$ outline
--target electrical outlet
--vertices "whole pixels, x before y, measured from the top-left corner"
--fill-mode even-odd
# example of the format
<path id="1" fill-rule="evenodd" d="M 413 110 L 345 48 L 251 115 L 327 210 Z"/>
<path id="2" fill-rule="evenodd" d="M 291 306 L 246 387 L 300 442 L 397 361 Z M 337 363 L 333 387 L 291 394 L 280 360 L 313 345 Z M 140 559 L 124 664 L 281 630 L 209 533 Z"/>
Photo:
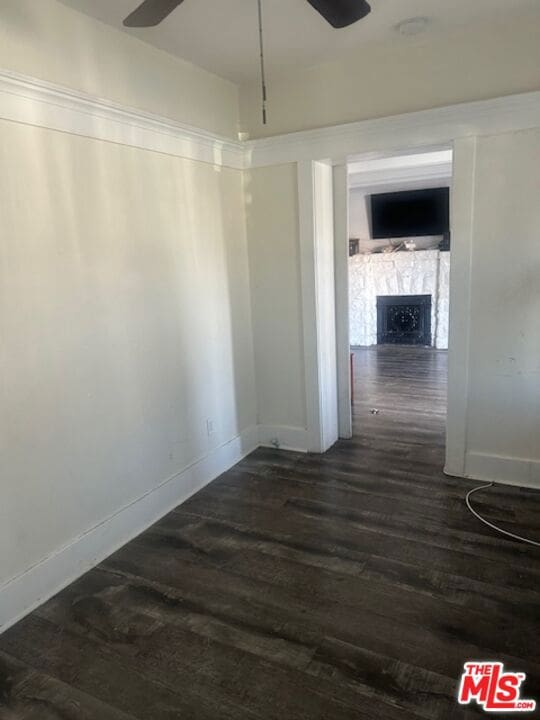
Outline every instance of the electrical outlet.
<path id="1" fill-rule="evenodd" d="M 214 423 L 212 419 L 207 419 L 206 423 L 207 429 L 207 435 L 209 436 L 213 435 L 215 431 L 214 427 Z"/>

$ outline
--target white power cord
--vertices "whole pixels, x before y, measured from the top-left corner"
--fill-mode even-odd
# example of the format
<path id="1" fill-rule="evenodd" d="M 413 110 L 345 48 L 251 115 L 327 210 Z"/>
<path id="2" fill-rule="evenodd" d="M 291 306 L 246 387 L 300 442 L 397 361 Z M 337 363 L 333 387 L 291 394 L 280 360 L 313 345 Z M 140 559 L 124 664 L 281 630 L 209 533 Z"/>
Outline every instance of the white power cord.
<path id="1" fill-rule="evenodd" d="M 529 539 L 507 531 L 497 526 L 484 518 L 476 511 L 475 511 L 470 502 L 470 497 L 477 492 L 488 488 L 493 487 L 494 483 L 491 483 L 474 488 L 467 493 L 465 500 L 468 508 L 473 515 L 483 523 L 496 531 L 514 539 L 520 541 L 539 547 L 540 547 L 540 542 Z"/>

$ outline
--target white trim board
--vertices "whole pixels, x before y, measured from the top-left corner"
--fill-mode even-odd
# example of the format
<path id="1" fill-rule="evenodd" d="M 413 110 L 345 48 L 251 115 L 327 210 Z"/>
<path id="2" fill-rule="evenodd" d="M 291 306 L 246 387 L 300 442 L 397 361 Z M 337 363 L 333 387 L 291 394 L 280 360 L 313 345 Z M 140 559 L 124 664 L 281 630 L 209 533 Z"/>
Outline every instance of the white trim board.
<path id="1" fill-rule="evenodd" d="M 346 164 L 333 166 L 334 216 L 334 257 L 335 291 L 336 349 L 338 396 L 339 437 L 347 439 L 352 438 L 351 376 L 350 371 L 350 328 L 349 305 L 349 177 Z"/>
<path id="2" fill-rule="evenodd" d="M 473 137 L 458 139 L 454 144 L 454 162 L 451 195 L 451 221 L 452 247 L 450 255 L 450 304 L 448 356 L 448 384 L 445 473 L 452 475 L 463 476 L 465 469 L 465 459 L 467 448 L 470 348 L 470 334 L 472 271 L 472 259 L 474 231 L 475 185 L 477 140 Z"/>
<path id="3" fill-rule="evenodd" d="M 303 161 L 297 164 L 300 263 L 306 399 L 307 443 L 308 452 L 323 453 L 337 441 L 339 432 L 337 388 L 335 302 L 333 176 L 333 170 L 330 162 L 316 161 Z"/>
<path id="4" fill-rule="evenodd" d="M 184 124 L 168 118 L 123 105 L 76 90 L 0 68 L 0 118 L 7 120 L 222 166 L 240 169 L 327 158 L 340 165 L 349 155 L 382 150 L 422 148 L 450 143 L 456 138 L 525 129 L 540 126 L 540 92 L 532 92 L 420 111 L 242 142 Z"/>
<path id="5" fill-rule="evenodd" d="M 307 444 L 307 430 L 303 427 L 276 425 L 258 425 L 258 437 L 259 445 L 263 447 L 270 447 L 282 450 L 293 451 L 307 453 L 308 449 Z"/>
<path id="6" fill-rule="evenodd" d="M 241 143 L 176 121 L 51 83 L 9 71 L 0 69 L 0 118 L 7 120 L 166 154 L 221 166 L 242 169 L 244 154 Z"/>
<path id="7" fill-rule="evenodd" d="M 472 479 L 489 482 L 495 482 L 508 485 L 540 489 L 540 460 L 493 455 L 479 452 L 470 451 L 466 453 L 464 477 Z"/>
<path id="8" fill-rule="evenodd" d="M 540 126 L 540 91 L 483 100 L 374 119 L 260 139 L 246 142 L 245 148 L 247 156 L 245 162 L 247 167 L 255 167 L 326 158 L 331 158 L 335 164 L 340 164 L 349 156 L 360 153 L 399 150 L 406 148 L 409 153 L 412 149 L 450 144 L 457 138 L 514 131 Z"/>
<path id="9" fill-rule="evenodd" d="M 121 547 L 137 536 L 161 518 L 258 447 L 258 427 L 252 426 L 239 435 L 165 481 L 132 503 L 127 505 L 65 546 L 59 549 L 20 575 L 0 587 L 0 633 L 6 630 Z"/>

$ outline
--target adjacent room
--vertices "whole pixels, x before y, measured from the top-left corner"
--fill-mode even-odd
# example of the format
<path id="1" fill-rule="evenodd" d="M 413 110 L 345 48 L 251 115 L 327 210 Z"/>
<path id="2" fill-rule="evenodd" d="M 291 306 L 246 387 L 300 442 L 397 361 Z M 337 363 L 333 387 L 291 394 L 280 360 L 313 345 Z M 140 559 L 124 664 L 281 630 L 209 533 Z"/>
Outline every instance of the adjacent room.
<path id="1" fill-rule="evenodd" d="M 540 6 L 537 0 L 39 0 L 0 1 L 0 720 L 443 720 L 525 712 L 533 718 L 540 699 L 540 357 Z"/>
<path id="2" fill-rule="evenodd" d="M 428 453 L 439 451 L 440 467 L 444 466 L 448 356 L 451 233 L 450 212 L 450 193 L 452 181 L 452 149 L 442 149 L 411 153 L 405 151 L 396 155 L 374 159 L 352 158 L 348 164 L 349 198 L 349 266 L 348 270 L 349 304 L 348 311 L 351 352 L 351 401 L 353 409 L 353 434 L 365 432 L 367 423 L 373 424 L 375 432 L 389 434 L 388 442 L 400 443 L 408 435 L 416 434 L 415 440 L 418 450 Z"/>

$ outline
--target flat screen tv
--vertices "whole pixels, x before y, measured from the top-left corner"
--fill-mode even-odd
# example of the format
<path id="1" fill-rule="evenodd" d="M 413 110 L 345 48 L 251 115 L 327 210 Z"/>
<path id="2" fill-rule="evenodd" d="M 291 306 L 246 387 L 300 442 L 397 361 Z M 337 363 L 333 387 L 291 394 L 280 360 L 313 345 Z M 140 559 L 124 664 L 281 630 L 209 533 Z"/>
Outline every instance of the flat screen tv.
<path id="1" fill-rule="evenodd" d="M 449 235 L 449 191 L 448 187 L 377 194 L 370 195 L 372 239 L 378 239 L 442 235 Z"/>

